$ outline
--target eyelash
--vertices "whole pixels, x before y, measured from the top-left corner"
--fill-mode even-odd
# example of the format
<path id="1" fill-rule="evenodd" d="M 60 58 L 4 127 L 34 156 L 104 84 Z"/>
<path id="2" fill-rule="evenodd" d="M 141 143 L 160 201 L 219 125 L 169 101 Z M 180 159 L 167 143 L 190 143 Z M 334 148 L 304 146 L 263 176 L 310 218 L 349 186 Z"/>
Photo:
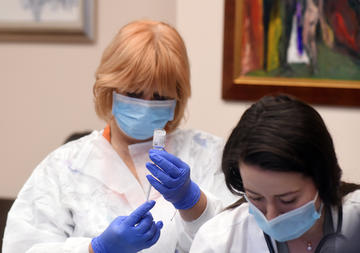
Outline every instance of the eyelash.
<path id="1" fill-rule="evenodd" d="M 158 93 L 154 93 L 153 95 L 153 99 L 156 100 L 162 100 L 160 101 L 164 100 L 168 100 L 170 99 L 164 96 L 160 96 Z"/>
<path id="2" fill-rule="evenodd" d="M 129 97 L 136 98 L 141 98 L 143 95 L 142 91 L 141 93 L 129 92 L 128 92 L 125 94 Z"/>
<path id="3" fill-rule="evenodd" d="M 253 197 L 248 197 L 252 200 L 258 202 L 262 200 L 264 198 L 260 197 L 255 198 Z"/>
<path id="4" fill-rule="evenodd" d="M 132 92 L 127 92 L 127 96 L 134 98 L 142 98 L 143 94 L 143 92 L 138 93 Z M 164 96 L 160 96 L 158 93 L 154 93 L 153 96 L 153 100 L 157 100 L 161 101 L 165 100 L 169 100 L 169 98 Z"/>
<path id="5" fill-rule="evenodd" d="M 293 204 L 296 200 L 297 199 L 292 199 L 287 201 L 283 200 L 279 200 L 284 204 Z"/>
<path id="6" fill-rule="evenodd" d="M 296 200 L 296 198 L 286 201 L 284 200 L 280 200 L 281 203 L 286 205 L 289 204 L 293 204 Z M 255 198 L 253 197 L 249 197 L 252 201 L 256 202 L 260 202 L 263 198 L 264 197 L 259 197 Z"/>

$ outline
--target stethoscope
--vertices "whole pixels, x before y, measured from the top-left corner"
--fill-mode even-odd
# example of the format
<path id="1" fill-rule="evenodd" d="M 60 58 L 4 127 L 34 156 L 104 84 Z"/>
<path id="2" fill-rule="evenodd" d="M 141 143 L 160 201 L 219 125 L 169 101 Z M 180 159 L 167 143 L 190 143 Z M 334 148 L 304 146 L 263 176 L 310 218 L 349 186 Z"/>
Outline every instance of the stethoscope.
<path id="1" fill-rule="evenodd" d="M 343 213 L 342 206 L 340 206 L 338 210 L 338 220 L 336 232 L 325 235 L 320 241 L 315 251 L 315 253 L 319 253 L 321 252 L 320 250 L 324 247 L 325 243 L 335 239 L 346 240 L 345 236 L 341 234 L 341 231 L 343 219 Z M 270 236 L 264 233 L 265 240 L 270 253 L 275 253 L 275 252 Z"/>

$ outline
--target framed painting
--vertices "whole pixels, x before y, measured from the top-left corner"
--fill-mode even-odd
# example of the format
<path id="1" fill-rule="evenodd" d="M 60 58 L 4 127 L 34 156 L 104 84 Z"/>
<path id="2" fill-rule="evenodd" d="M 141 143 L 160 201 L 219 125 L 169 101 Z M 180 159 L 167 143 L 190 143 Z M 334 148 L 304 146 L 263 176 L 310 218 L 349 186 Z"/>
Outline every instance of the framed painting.
<path id="1" fill-rule="evenodd" d="M 0 0 L 0 41 L 42 41 L 65 42 L 92 42 L 95 38 L 95 30 L 96 8 L 97 0 L 43 0 L 39 1 L 29 0 Z"/>
<path id="2" fill-rule="evenodd" d="M 226 100 L 256 100 L 267 94 L 281 92 L 291 94 L 310 103 L 317 104 L 353 106 L 360 106 L 360 1 L 354 0 L 225 0 L 225 7 L 222 98 Z"/>

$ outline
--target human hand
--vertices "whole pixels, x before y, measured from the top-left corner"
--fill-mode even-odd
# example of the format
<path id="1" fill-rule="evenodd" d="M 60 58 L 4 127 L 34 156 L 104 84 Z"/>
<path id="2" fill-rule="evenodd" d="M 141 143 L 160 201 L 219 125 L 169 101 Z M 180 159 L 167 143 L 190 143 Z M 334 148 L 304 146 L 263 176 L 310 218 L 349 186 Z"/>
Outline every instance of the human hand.
<path id="1" fill-rule="evenodd" d="M 155 201 L 148 201 L 140 206 L 128 216 L 120 216 L 114 219 L 114 221 L 106 228 L 104 232 L 97 237 L 93 238 L 91 242 L 92 249 L 96 253 L 134 253 L 146 248 L 148 248 L 155 244 L 159 238 L 161 229 L 164 224 L 160 221 L 155 223 L 151 214 L 149 211 L 155 205 Z"/>
<path id="2" fill-rule="evenodd" d="M 200 188 L 190 178 L 190 169 L 188 165 L 175 156 L 163 150 L 159 150 L 151 149 L 149 152 L 149 157 L 155 164 L 149 162 L 145 164 L 147 168 L 152 174 L 146 176 L 151 185 L 163 195 L 165 199 L 172 203 L 176 209 L 188 209 L 194 206 L 199 200 L 201 193 Z"/>

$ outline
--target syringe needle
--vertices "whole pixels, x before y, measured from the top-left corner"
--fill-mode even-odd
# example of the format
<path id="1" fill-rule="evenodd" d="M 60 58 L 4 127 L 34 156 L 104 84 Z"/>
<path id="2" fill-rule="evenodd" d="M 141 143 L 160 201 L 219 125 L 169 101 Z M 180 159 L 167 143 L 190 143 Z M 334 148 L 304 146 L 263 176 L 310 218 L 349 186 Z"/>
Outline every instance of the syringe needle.
<path id="1" fill-rule="evenodd" d="M 160 150 L 164 149 L 165 146 L 166 132 L 164 129 L 156 129 L 154 130 L 153 139 L 153 149 L 158 149 Z M 148 201 L 150 196 L 151 188 L 152 187 L 150 183 L 146 194 L 146 200 Z"/>
<path id="2" fill-rule="evenodd" d="M 146 201 L 148 201 L 150 196 L 151 189 L 152 187 L 150 183 L 147 190 L 146 199 Z"/>

